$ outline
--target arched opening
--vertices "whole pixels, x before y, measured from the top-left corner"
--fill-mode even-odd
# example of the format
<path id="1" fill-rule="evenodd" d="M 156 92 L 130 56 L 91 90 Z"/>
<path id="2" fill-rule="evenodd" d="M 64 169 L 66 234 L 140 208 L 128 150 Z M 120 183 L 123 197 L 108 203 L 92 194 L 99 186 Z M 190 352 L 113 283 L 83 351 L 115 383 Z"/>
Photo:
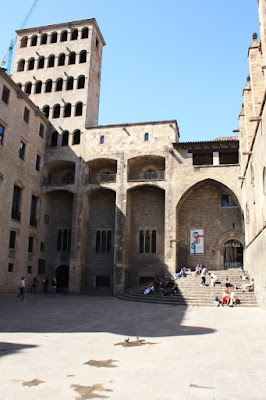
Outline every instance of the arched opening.
<path id="1" fill-rule="evenodd" d="M 47 80 L 46 83 L 45 88 L 45 92 L 48 93 L 52 91 L 52 80 Z"/>
<path id="2" fill-rule="evenodd" d="M 31 94 L 32 86 L 32 84 L 33 83 L 29 82 L 25 84 L 25 93 L 29 95 Z"/>
<path id="3" fill-rule="evenodd" d="M 54 67 L 55 61 L 55 56 L 54 55 L 50 55 L 48 59 L 48 68 Z"/>
<path id="4" fill-rule="evenodd" d="M 37 81 L 35 85 L 35 93 L 37 94 L 41 93 L 42 89 L 42 81 Z"/>
<path id="5" fill-rule="evenodd" d="M 74 78 L 73 77 L 69 77 L 67 80 L 66 90 L 73 90 L 74 80 Z"/>
<path id="6" fill-rule="evenodd" d="M 25 67 L 25 61 L 26 60 L 22 59 L 18 62 L 18 66 L 17 71 L 20 72 L 24 71 Z"/>
<path id="7" fill-rule="evenodd" d="M 82 29 L 82 39 L 84 39 L 88 38 L 88 35 L 89 31 L 87 27 L 86 27 Z"/>
<path id="8" fill-rule="evenodd" d="M 57 42 L 57 38 L 58 36 L 57 32 L 53 32 L 51 35 L 51 43 L 56 43 Z"/>
<path id="9" fill-rule="evenodd" d="M 64 118 L 72 116 L 71 115 L 71 105 L 70 103 L 66 103 L 64 109 Z"/>
<path id="10" fill-rule="evenodd" d="M 43 107 L 43 112 L 48 120 L 49 117 L 50 107 L 51 106 L 47 105 Z"/>
<path id="11" fill-rule="evenodd" d="M 41 56 L 38 60 L 38 63 L 37 68 L 39 69 L 43 69 L 44 67 L 45 57 Z"/>
<path id="12" fill-rule="evenodd" d="M 63 53 L 61 53 L 58 58 L 58 66 L 64 66 L 65 64 L 65 54 Z"/>
<path id="13" fill-rule="evenodd" d="M 47 44 L 47 34 L 43 34 L 41 37 L 41 45 L 43 45 Z"/>
<path id="14" fill-rule="evenodd" d="M 68 293 L 69 279 L 69 267 L 65 265 L 60 265 L 56 270 L 57 288 L 57 292 L 59 293 L 66 294 Z"/>
<path id="15" fill-rule="evenodd" d="M 59 118 L 60 116 L 60 106 L 61 105 L 58 104 L 54 105 L 53 112 L 53 118 Z"/>
<path id="16" fill-rule="evenodd" d="M 79 63 L 86 63 L 87 58 L 87 54 L 86 50 L 82 50 L 80 53 L 79 58 Z"/>
<path id="17" fill-rule="evenodd" d="M 57 147 L 58 139 L 58 132 L 56 131 L 54 131 L 51 136 L 51 147 Z"/>
<path id="18" fill-rule="evenodd" d="M 69 133 L 68 131 L 64 131 L 62 135 L 62 146 L 68 146 L 69 137 Z"/>
<path id="19" fill-rule="evenodd" d="M 17 83 L 17 86 L 20 88 L 18 89 L 22 89 L 22 84 L 21 83 Z"/>
<path id="20" fill-rule="evenodd" d="M 104 144 L 105 140 L 104 135 L 101 135 L 100 140 L 100 144 Z"/>
<path id="21" fill-rule="evenodd" d="M 56 87 L 55 91 L 62 91 L 63 85 L 63 79 L 61 78 L 59 78 L 56 83 Z"/>
<path id="22" fill-rule="evenodd" d="M 82 102 L 80 102 L 76 104 L 75 111 L 75 116 L 82 116 L 83 106 Z"/>
<path id="23" fill-rule="evenodd" d="M 67 41 L 68 32 L 66 30 L 61 32 L 61 36 L 60 41 L 63 42 Z"/>
<path id="24" fill-rule="evenodd" d="M 76 60 L 76 54 L 75 52 L 71 52 L 69 55 L 69 59 L 68 64 L 71 65 L 75 64 Z"/>
<path id="25" fill-rule="evenodd" d="M 164 157 L 153 155 L 155 156 L 140 156 L 132 158 L 128 160 L 128 181 L 157 181 L 164 180 L 165 174 L 165 161 Z"/>
<path id="26" fill-rule="evenodd" d="M 78 78 L 77 89 L 81 89 L 85 87 L 85 77 L 83 76 L 79 76 Z"/>
<path id="27" fill-rule="evenodd" d="M 35 59 L 34 58 L 30 58 L 28 61 L 28 70 L 33 70 L 34 68 L 35 63 Z"/>
<path id="28" fill-rule="evenodd" d="M 21 43 L 20 47 L 23 48 L 27 47 L 28 41 L 28 37 L 26 36 L 21 39 Z"/>
<path id="29" fill-rule="evenodd" d="M 71 40 L 77 40 L 78 38 L 78 29 L 74 29 L 71 33 Z"/>
<path id="30" fill-rule="evenodd" d="M 224 269 L 231 268 L 238 268 L 242 266 L 243 266 L 243 247 L 239 240 L 232 239 L 232 240 L 227 241 L 224 245 L 223 253 L 224 257 Z"/>
<path id="31" fill-rule="evenodd" d="M 32 36 L 31 41 L 31 45 L 32 47 L 37 46 L 37 35 L 33 35 L 35 36 Z"/>
<path id="32" fill-rule="evenodd" d="M 72 144 L 75 145 L 80 144 L 80 130 L 75 130 L 73 134 L 73 140 Z"/>

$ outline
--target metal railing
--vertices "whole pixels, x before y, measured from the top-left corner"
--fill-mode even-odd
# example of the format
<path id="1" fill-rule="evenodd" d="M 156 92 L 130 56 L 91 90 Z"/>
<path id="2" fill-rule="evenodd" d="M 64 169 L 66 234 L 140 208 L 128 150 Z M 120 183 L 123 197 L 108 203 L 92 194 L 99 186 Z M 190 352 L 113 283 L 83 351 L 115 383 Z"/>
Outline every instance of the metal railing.
<path id="1" fill-rule="evenodd" d="M 65 176 L 65 177 L 58 179 L 60 178 L 52 177 L 53 178 L 48 177 L 44 177 L 43 182 L 43 186 L 62 186 L 76 183 L 74 177 L 70 176 Z"/>
<path id="2" fill-rule="evenodd" d="M 128 181 L 153 181 L 164 180 L 165 178 L 165 171 L 148 171 L 144 173 L 138 173 L 132 172 L 128 174 Z"/>
<path id="3" fill-rule="evenodd" d="M 115 183 L 116 181 L 116 174 L 92 174 L 90 175 L 86 175 L 85 178 L 85 183 L 95 184 L 106 183 Z"/>

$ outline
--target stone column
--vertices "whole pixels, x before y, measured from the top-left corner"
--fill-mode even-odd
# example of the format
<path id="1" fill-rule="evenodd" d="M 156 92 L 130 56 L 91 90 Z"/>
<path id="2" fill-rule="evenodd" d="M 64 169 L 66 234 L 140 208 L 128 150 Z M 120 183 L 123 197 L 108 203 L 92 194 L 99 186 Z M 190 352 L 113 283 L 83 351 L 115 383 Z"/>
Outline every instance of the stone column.
<path id="1" fill-rule="evenodd" d="M 126 198 L 127 194 L 126 189 L 127 166 L 124 158 L 124 154 L 121 154 L 118 160 L 117 169 L 117 184 L 116 199 L 115 222 L 115 231 L 114 254 L 114 265 L 113 288 L 113 294 L 120 294 L 124 292 L 125 260 L 125 254 L 126 224 Z"/>

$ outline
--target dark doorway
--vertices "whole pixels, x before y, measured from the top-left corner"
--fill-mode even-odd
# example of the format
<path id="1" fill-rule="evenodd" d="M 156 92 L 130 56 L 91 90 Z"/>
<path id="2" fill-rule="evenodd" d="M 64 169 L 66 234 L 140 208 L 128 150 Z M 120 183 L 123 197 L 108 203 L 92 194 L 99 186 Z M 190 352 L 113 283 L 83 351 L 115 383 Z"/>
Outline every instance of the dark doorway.
<path id="1" fill-rule="evenodd" d="M 238 268 L 242 266 L 243 266 L 243 247 L 241 243 L 237 240 L 231 240 L 227 242 L 226 242 L 224 246 L 224 268 Z"/>
<path id="2" fill-rule="evenodd" d="M 69 276 L 69 267 L 65 265 L 62 265 L 58 267 L 56 271 L 57 285 L 57 289 L 58 293 L 68 294 Z"/>

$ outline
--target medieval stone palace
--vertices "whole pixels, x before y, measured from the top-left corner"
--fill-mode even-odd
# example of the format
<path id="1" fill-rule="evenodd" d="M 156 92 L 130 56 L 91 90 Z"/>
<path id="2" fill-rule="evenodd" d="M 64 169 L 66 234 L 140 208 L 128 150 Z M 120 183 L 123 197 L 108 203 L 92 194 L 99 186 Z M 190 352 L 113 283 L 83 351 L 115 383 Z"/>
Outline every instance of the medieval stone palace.
<path id="1" fill-rule="evenodd" d="M 74 293 L 123 293 L 125 289 L 151 280 L 155 275 L 166 276 L 185 266 L 194 267 L 198 262 L 214 270 L 244 266 L 254 278 L 257 297 L 260 304 L 266 304 L 266 246 L 265 223 L 266 219 L 265 102 L 266 74 L 266 0 L 259 0 L 259 12 L 261 28 L 261 41 L 255 33 L 249 50 L 250 74 L 243 92 L 243 104 L 239 119 L 239 130 L 235 136 L 217 138 L 212 141 L 184 142 L 180 138 L 178 125 L 175 120 L 128 123 L 116 125 L 98 125 L 102 55 L 105 42 L 95 19 L 89 19 L 19 30 L 12 78 L 0 69 L 0 162 L 1 271 L 0 292 L 16 291 L 19 278 L 24 275 L 31 280 L 35 274 L 41 279 L 57 274 L 58 285 Z"/>

